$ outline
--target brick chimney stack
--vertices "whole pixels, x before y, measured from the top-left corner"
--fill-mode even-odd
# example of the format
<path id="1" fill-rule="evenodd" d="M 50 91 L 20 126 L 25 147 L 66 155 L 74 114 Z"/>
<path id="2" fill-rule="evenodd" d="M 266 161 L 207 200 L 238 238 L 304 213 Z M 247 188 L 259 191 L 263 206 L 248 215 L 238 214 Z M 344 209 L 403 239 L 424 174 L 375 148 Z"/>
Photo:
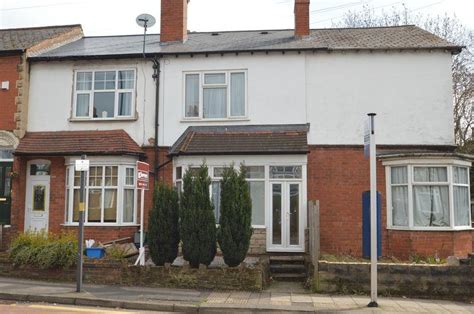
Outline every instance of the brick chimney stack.
<path id="1" fill-rule="evenodd" d="M 295 16 L 295 37 L 302 37 L 310 35 L 310 13 L 309 9 L 310 5 L 310 0 L 295 0 L 294 14 Z"/>
<path id="2" fill-rule="evenodd" d="M 183 42 L 187 40 L 187 9 L 189 0 L 161 0 L 161 24 L 160 41 L 161 43 L 172 42 Z"/>

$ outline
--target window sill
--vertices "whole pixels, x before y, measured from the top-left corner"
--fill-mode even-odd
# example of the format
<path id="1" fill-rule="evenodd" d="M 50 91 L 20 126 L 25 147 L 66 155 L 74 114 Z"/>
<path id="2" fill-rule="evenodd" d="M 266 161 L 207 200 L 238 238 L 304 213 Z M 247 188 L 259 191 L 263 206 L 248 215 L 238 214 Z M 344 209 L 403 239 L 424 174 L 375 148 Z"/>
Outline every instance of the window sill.
<path id="1" fill-rule="evenodd" d="M 126 224 L 106 223 L 84 223 L 84 227 L 128 227 L 138 227 L 141 225 L 137 224 Z M 77 227 L 80 225 L 77 223 L 67 223 L 65 224 L 61 224 L 61 226 L 66 227 Z"/>
<path id="2" fill-rule="evenodd" d="M 432 227 L 411 227 L 413 228 L 407 227 L 402 227 L 390 226 L 392 227 L 387 227 L 387 230 L 402 231 L 413 231 L 420 232 L 418 231 L 433 232 L 450 232 L 465 231 L 469 231 L 474 230 L 471 226 L 457 227 L 454 228 L 450 227 L 430 228 Z"/>
<path id="3" fill-rule="evenodd" d="M 138 119 L 137 115 L 136 117 L 113 118 L 97 118 L 93 119 L 87 118 L 89 119 L 73 118 L 69 118 L 68 121 L 71 122 L 87 122 L 91 123 L 96 122 L 118 122 L 137 121 Z"/>
<path id="4" fill-rule="evenodd" d="M 200 123 L 219 122 L 241 122 L 250 121 L 250 119 L 248 118 L 232 118 L 212 119 L 205 119 L 197 118 L 193 119 L 191 118 L 188 118 L 180 120 L 181 123 Z"/>

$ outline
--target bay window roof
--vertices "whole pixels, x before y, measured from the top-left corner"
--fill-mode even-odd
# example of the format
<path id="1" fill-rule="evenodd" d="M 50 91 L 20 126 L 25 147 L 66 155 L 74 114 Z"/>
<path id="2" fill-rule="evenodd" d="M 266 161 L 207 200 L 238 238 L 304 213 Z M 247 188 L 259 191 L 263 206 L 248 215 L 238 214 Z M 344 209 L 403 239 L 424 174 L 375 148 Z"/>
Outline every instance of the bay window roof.
<path id="1" fill-rule="evenodd" d="M 143 151 L 137 143 L 123 130 L 105 130 L 101 131 L 96 130 L 92 131 L 68 131 L 46 132 L 29 132 L 20 140 L 20 144 L 15 151 L 14 155 L 47 156 L 70 156 L 83 154 L 94 155 L 144 155 Z"/>

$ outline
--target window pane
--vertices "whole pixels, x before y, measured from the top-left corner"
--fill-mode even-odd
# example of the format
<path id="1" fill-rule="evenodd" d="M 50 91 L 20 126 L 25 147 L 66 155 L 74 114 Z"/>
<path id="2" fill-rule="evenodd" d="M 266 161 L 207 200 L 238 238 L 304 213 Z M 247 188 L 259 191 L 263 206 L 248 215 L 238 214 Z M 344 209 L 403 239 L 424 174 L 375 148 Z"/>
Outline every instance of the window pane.
<path id="1" fill-rule="evenodd" d="M 102 166 L 95 166 L 89 168 L 89 186 L 102 186 L 102 182 L 103 168 Z"/>
<path id="2" fill-rule="evenodd" d="M 392 224 L 395 226 L 408 226 L 408 186 L 393 186 L 392 189 Z"/>
<path id="3" fill-rule="evenodd" d="M 123 214 L 123 222 L 126 223 L 132 223 L 134 219 L 133 220 L 134 214 L 134 190 L 132 189 L 125 189 L 124 192 L 124 196 L 123 207 L 124 205 Z"/>
<path id="4" fill-rule="evenodd" d="M 264 166 L 247 166 L 245 167 L 246 173 L 246 178 L 253 179 L 264 179 L 265 177 L 265 170 Z"/>
<path id="5" fill-rule="evenodd" d="M 214 210 L 216 221 L 216 223 L 219 223 L 220 217 L 220 182 L 216 181 L 215 181 L 211 183 L 212 189 L 212 202 L 214 206 Z"/>
<path id="6" fill-rule="evenodd" d="M 414 216 L 414 226 L 450 226 L 449 211 L 448 186 L 413 186 Z"/>
<path id="7" fill-rule="evenodd" d="M 272 219 L 273 217 L 272 226 L 272 244 L 278 245 L 282 244 L 282 221 L 283 217 L 282 206 L 282 188 L 281 184 L 272 184 Z"/>
<path id="8" fill-rule="evenodd" d="M 231 116 L 245 116 L 245 73 L 232 73 L 231 76 Z"/>
<path id="9" fill-rule="evenodd" d="M 88 222 L 101 222 L 101 214 L 102 194 L 102 190 L 100 189 L 89 189 L 88 200 Z"/>
<path id="10" fill-rule="evenodd" d="M 80 194 L 80 190 L 78 189 L 74 189 L 73 194 L 73 222 L 78 222 L 79 220 L 79 212 Z"/>
<path id="11" fill-rule="evenodd" d="M 91 90 L 92 88 L 92 72 L 79 72 L 77 73 L 76 90 L 80 91 L 81 90 Z"/>
<path id="12" fill-rule="evenodd" d="M 270 178 L 301 178 L 302 176 L 302 170 L 301 166 L 271 166 L 270 169 Z"/>
<path id="13" fill-rule="evenodd" d="M 66 204 L 65 202 L 66 206 L 64 207 L 66 207 L 65 212 L 65 222 L 68 223 L 69 221 L 69 205 L 70 193 L 70 189 L 68 189 L 70 188 L 66 189 Z"/>
<path id="14" fill-rule="evenodd" d="M 204 81 L 205 84 L 225 84 L 225 74 L 223 73 L 215 73 L 213 74 L 205 74 Z"/>
<path id="15" fill-rule="evenodd" d="M 414 178 L 415 182 L 447 182 L 447 168 L 445 167 L 414 167 Z"/>
<path id="16" fill-rule="evenodd" d="M 97 71 L 99 72 L 95 72 L 95 76 L 94 87 L 95 90 L 100 90 L 115 89 L 115 85 L 116 73 L 115 71 Z"/>
<path id="17" fill-rule="evenodd" d="M 133 89 L 134 87 L 134 71 L 132 70 L 128 70 L 126 71 L 119 71 L 118 74 L 118 88 L 121 89 Z"/>
<path id="18" fill-rule="evenodd" d="M 250 194 L 252 202 L 252 225 L 265 225 L 265 182 L 262 181 L 258 182 L 249 182 Z"/>
<path id="19" fill-rule="evenodd" d="M 89 101 L 90 95 L 88 94 L 77 94 L 76 107 L 76 117 L 88 117 L 89 115 Z"/>
<path id="20" fill-rule="evenodd" d="M 45 163 L 43 164 L 31 164 L 30 169 L 30 175 L 38 176 L 49 175 L 50 173 L 50 165 L 49 163 Z"/>
<path id="21" fill-rule="evenodd" d="M 80 173 L 82 173 L 78 171 L 74 171 L 74 181 L 73 185 L 76 186 L 80 186 Z"/>
<path id="22" fill-rule="evenodd" d="M 119 93 L 118 114 L 120 116 L 131 116 L 132 114 L 132 95 L 131 91 L 126 93 Z"/>
<path id="23" fill-rule="evenodd" d="M 11 167 L 7 167 L 5 168 L 4 183 L 4 196 L 9 197 L 11 194 L 11 179 L 12 181 L 10 174 L 12 172 L 12 168 Z M 0 176 L 1 178 L 1 174 Z M 0 192 L 1 194 L 1 190 Z"/>
<path id="24" fill-rule="evenodd" d="M 132 168 L 126 168 L 126 182 L 125 184 L 130 186 L 134 186 L 134 180 L 135 182 L 134 173 L 134 169 Z"/>
<path id="25" fill-rule="evenodd" d="M 199 74 L 186 74 L 185 91 L 185 117 L 199 117 Z"/>
<path id="26" fill-rule="evenodd" d="M 391 167 L 391 183 L 394 184 L 407 184 L 408 180 L 407 179 L 407 167 Z"/>
<path id="27" fill-rule="evenodd" d="M 117 190 L 115 189 L 107 189 L 105 190 L 104 199 L 104 222 L 116 222 L 117 220 Z"/>
<path id="28" fill-rule="evenodd" d="M 34 185 L 33 188 L 33 211 L 45 211 L 46 199 L 46 186 L 42 185 Z"/>
<path id="29" fill-rule="evenodd" d="M 182 167 L 176 167 L 176 178 L 177 180 L 182 179 Z"/>
<path id="30" fill-rule="evenodd" d="M 213 174 L 213 176 L 218 178 L 222 177 L 225 169 L 225 167 L 214 167 Z"/>
<path id="31" fill-rule="evenodd" d="M 0 148 L 0 159 L 13 159 L 13 150 L 11 149 L 6 149 Z"/>
<path id="32" fill-rule="evenodd" d="M 118 178 L 118 167 L 116 166 L 106 166 L 105 169 L 105 186 L 117 186 Z"/>
<path id="33" fill-rule="evenodd" d="M 468 169 L 464 167 L 453 167 L 453 177 L 454 183 L 459 184 L 468 184 Z"/>
<path id="34" fill-rule="evenodd" d="M 289 215 L 290 223 L 289 221 L 290 227 L 290 245 L 299 245 L 299 210 L 300 205 L 299 203 L 300 197 L 299 184 L 290 184 L 290 196 L 289 194 L 290 202 Z"/>
<path id="35" fill-rule="evenodd" d="M 455 226 L 470 226 L 469 216 L 470 204 L 469 195 L 469 191 L 468 187 L 460 186 L 453 186 L 454 208 L 454 220 Z"/>
<path id="36" fill-rule="evenodd" d="M 94 118 L 113 118 L 114 116 L 114 109 L 115 93 L 113 92 L 102 92 L 98 93 L 94 93 Z"/>
<path id="37" fill-rule="evenodd" d="M 203 91 L 203 118 L 225 118 L 227 109 L 227 88 L 204 88 Z"/>

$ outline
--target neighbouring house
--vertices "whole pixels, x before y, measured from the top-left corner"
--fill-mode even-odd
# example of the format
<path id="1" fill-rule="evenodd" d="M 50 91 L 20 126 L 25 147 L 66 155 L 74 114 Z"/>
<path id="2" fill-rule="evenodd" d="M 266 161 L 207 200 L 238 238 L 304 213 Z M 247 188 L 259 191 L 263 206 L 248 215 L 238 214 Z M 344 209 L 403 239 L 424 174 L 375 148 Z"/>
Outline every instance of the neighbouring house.
<path id="1" fill-rule="evenodd" d="M 378 149 L 378 189 L 382 198 L 382 255 L 406 258 L 411 255 L 463 256 L 473 251 L 473 231 L 471 227 L 469 173 L 472 157 L 456 153 L 453 130 L 451 58 L 463 49 L 415 26 L 368 28 L 309 29 L 309 0 L 295 0 L 295 29 L 253 31 L 187 32 L 187 0 L 161 0 L 161 35 L 147 35 L 145 57 L 142 52 L 143 36 L 116 36 L 86 37 L 29 58 L 31 75 L 27 133 L 15 151 L 14 169 L 19 174 L 13 181 L 14 190 L 12 222 L 18 230 L 47 229 L 54 232 L 77 230 L 79 180 L 73 164 L 85 152 L 92 163 L 87 179 L 85 237 L 102 241 L 131 236 L 138 228 L 137 205 L 139 196 L 135 185 L 136 160 L 150 162 L 155 180 L 163 180 L 181 189 L 184 172 L 206 161 L 212 179 L 211 196 L 218 219 L 220 182 L 223 166 L 243 164 L 247 166 L 253 207 L 252 222 L 255 228 L 250 253 L 285 252 L 305 252 L 308 200 L 318 200 L 320 205 L 320 239 L 322 253 L 362 255 L 362 193 L 369 189 L 369 162 L 364 158 L 363 131 L 367 113 L 375 112 Z M 151 206 L 152 192 L 151 188 L 145 195 L 146 209 Z"/>
<path id="2" fill-rule="evenodd" d="M 27 58 L 61 46 L 83 37 L 81 25 L 66 25 L 60 26 L 28 28 L 0 29 L 0 225 L 10 225 L 11 197 L 11 183 L 13 160 L 13 153 L 19 142 L 26 132 L 28 111 L 29 65 Z"/>

